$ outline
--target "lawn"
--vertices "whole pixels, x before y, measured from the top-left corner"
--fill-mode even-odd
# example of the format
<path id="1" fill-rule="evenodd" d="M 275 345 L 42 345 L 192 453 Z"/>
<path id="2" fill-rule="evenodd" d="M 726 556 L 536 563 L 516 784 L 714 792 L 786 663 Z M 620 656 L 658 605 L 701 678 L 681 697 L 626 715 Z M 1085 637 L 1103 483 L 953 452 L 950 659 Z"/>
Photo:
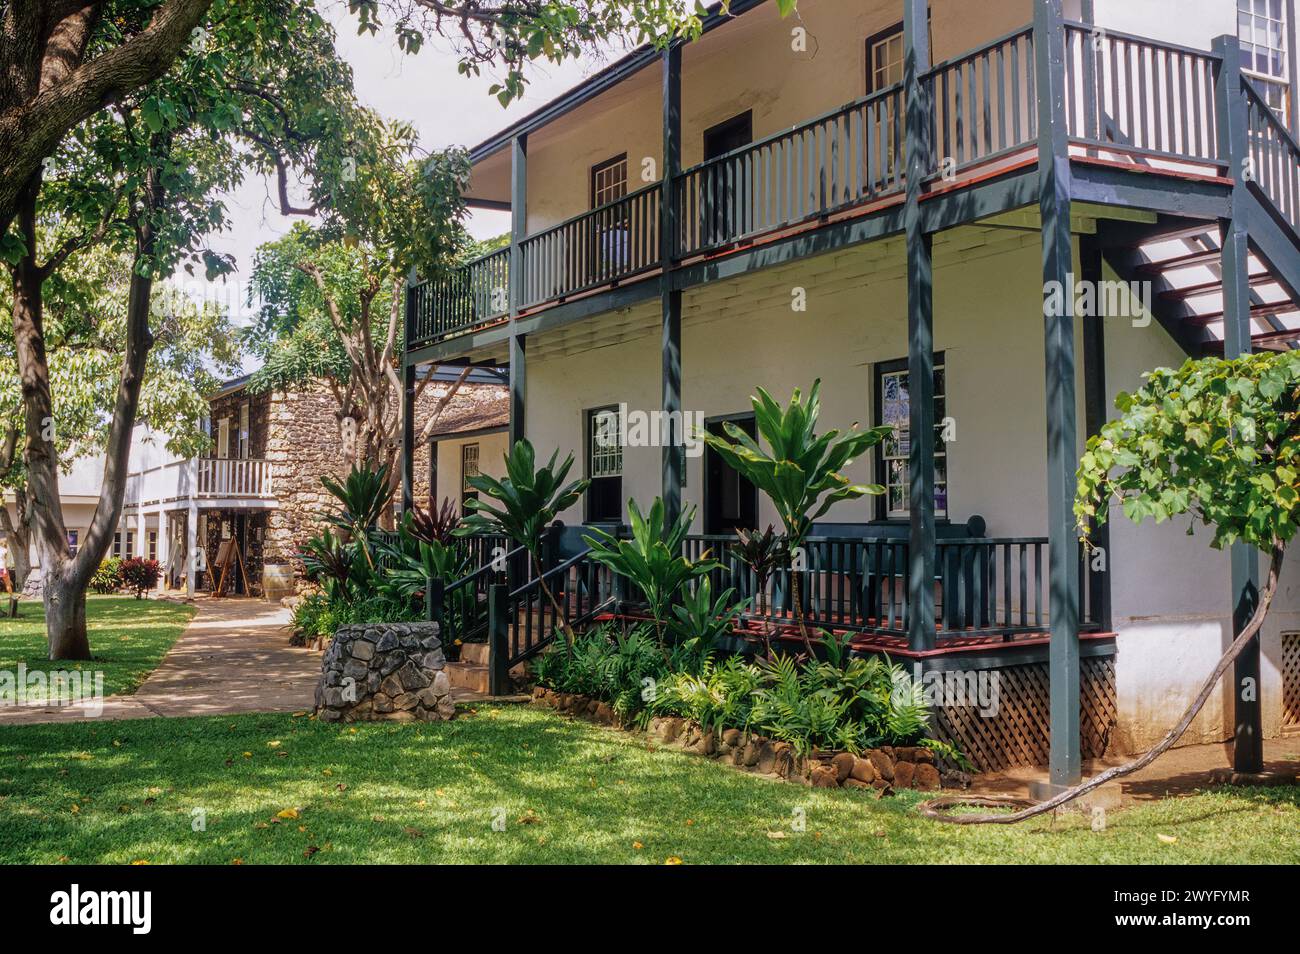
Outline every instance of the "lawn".
<path id="1" fill-rule="evenodd" d="M 20 604 L 20 619 L 0 619 L 0 671 L 16 672 L 18 664 L 24 664 L 29 672 L 67 670 L 104 672 L 104 695 L 132 693 L 154 669 L 182 632 L 196 610 L 192 606 L 157 600 L 138 600 L 129 596 L 90 596 L 87 600 L 87 625 L 93 661 L 89 662 L 50 662 L 44 623 L 44 607 L 40 600 L 23 600 Z"/>
<path id="2" fill-rule="evenodd" d="M 915 814 L 916 792 L 882 800 L 853 790 L 815 790 L 757 777 L 675 750 L 650 750 L 642 737 L 568 720 L 548 710 L 503 705 L 438 725 L 366 724 L 348 728 L 285 715 L 0 727 L 0 861 L 8 863 L 529 863 L 777 863 L 1039 862 L 1294 863 L 1300 856 L 1300 789 L 1235 789 L 1158 802 L 1111 813 L 1106 830 L 1094 833 L 1082 815 L 1010 828 L 961 828 L 928 821 Z M 794 831 L 796 817 L 806 818 L 806 830 Z"/>

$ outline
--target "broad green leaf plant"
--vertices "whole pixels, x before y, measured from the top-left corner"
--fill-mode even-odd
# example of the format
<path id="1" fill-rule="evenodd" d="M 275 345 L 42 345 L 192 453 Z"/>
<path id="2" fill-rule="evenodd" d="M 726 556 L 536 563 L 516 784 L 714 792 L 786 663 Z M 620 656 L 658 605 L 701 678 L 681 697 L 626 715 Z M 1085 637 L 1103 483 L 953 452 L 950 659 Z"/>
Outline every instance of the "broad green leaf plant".
<path id="1" fill-rule="evenodd" d="M 702 559 L 693 561 L 683 555 L 683 543 L 694 519 L 695 509 L 689 506 L 673 524 L 667 524 L 663 499 L 655 498 L 647 515 L 642 514 L 635 500 L 628 500 L 631 539 L 621 539 L 594 527 L 591 535 L 583 538 L 590 548 L 590 558 L 628 579 L 642 592 L 649 606 L 657 635 L 662 643 L 665 626 L 672 617 L 671 609 L 677 596 L 687 584 L 722 566 L 705 552 Z"/>
<path id="2" fill-rule="evenodd" d="M 859 431 L 855 425 L 847 431 L 832 429 L 818 435 L 816 428 L 820 412 L 820 380 L 815 381 L 806 399 L 798 388 L 783 408 L 761 386 L 751 399 L 758 435 L 767 449 L 734 424 L 724 423 L 725 437 L 707 432 L 699 436 L 731 467 L 762 491 L 772 502 L 785 529 L 787 546 L 792 555 L 802 548 L 814 522 L 826 514 L 837 502 L 885 492 L 880 485 L 855 484 L 842 472 L 892 431 L 888 426 Z M 793 586 L 795 615 L 807 652 L 812 655 L 812 645 L 803 615 L 801 574 L 796 573 Z"/>
<path id="3" fill-rule="evenodd" d="M 500 480 L 484 474 L 469 478 L 469 483 L 481 496 L 477 499 L 466 500 L 465 507 L 469 512 L 455 533 L 460 536 L 479 534 L 502 534 L 527 551 L 542 590 L 554 609 L 567 640 L 572 644 L 574 635 L 562 609 L 546 581 L 541 558 L 542 533 L 562 512 L 577 503 L 590 483 L 585 478 L 565 483 L 575 461 L 571 453 L 557 465 L 558 451 L 554 452 L 545 466 L 538 469 L 533 445 L 525 439 L 516 442 L 505 459 L 506 477 Z"/>

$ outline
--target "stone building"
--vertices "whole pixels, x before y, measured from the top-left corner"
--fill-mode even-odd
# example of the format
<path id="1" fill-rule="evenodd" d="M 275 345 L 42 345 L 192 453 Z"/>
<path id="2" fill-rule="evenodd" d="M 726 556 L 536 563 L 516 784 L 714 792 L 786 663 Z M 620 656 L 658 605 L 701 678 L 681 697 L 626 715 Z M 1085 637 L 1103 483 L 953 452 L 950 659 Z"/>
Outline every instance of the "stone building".
<path id="1" fill-rule="evenodd" d="M 299 554 L 305 540 L 321 531 L 321 517 L 333 500 L 321 483 L 321 476 L 345 477 L 350 465 L 333 397 L 325 383 L 287 392 L 251 392 L 246 377 L 227 382 L 210 398 L 209 431 L 213 444 L 207 457 L 182 460 L 166 453 L 161 435 L 140 434 L 132 451 L 132 466 L 115 554 L 149 556 L 164 565 L 164 587 L 274 598 L 294 590 L 303 570 Z M 505 386 L 490 372 L 473 371 L 439 415 L 433 434 L 417 451 L 416 498 L 427 501 L 432 485 L 439 496 L 463 502 L 464 468 L 477 472 L 480 458 L 493 473 L 505 448 L 508 396 Z M 421 429 L 459 376 L 459 370 L 436 370 L 417 407 L 416 426 Z"/>

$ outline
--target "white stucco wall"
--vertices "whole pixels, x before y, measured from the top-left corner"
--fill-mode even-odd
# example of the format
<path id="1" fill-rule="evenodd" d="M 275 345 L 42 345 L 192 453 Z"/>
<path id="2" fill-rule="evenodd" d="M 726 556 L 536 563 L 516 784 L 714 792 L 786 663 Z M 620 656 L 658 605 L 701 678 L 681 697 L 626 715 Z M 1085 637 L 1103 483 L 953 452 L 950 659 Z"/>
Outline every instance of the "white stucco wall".
<path id="1" fill-rule="evenodd" d="M 906 354 L 905 290 L 901 244 L 880 243 L 692 289 L 685 296 L 682 340 L 683 408 L 709 417 L 747 411 L 753 386 L 763 384 L 780 400 L 819 377 L 823 380 L 822 428 L 873 424 L 872 364 Z M 1038 235 L 960 230 L 936 245 L 935 346 L 943 351 L 948 379 L 948 412 L 956 421 L 957 440 L 949 445 L 950 517 L 963 521 L 976 512 L 986 517 L 989 536 L 1040 536 L 1046 533 L 1044 371 Z M 1230 640 L 1228 557 L 1209 548 L 1207 533 L 1186 536 L 1187 523 L 1133 525 L 1118 514 L 1113 518 L 1110 563 L 1118 648 L 1119 749 L 1132 750 L 1156 740 L 1173 724 Z M 625 401 L 630 409 L 654 410 L 661 400 L 658 307 L 650 304 L 630 314 L 597 316 L 565 346 L 530 340 L 528 435 L 541 454 L 572 451 L 582 464 L 584 410 Z M 1106 370 L 1109 407 L 1118 391 L 1139 387 L 1143 370 L 1182 363 L 1184 354 L 1156 322 L 1137 328 L 1127 319 L 1108 319 L 1106 326 Z M 1276 735 L 1280 720 L 1279 632 L 1300 628 L 1300 572 L 1290 566 L 1263 644 L 1265 733 Z M 634 447 L 624 450 L 624 495 L 645 505 L 661 491 L 660 448 Z M 1220 741 L 1231 736 L 1231 710 L 1221 692 L 1213 698 L 1185 741 Z M 839 503 L 825 519 L 849 523 L 873 519 L 873 500 Z M 688 460 L 685 502 L 702 503 L 703 462 Z M 600 325 L 628 327 L 621 340 L 601 347 L 588 347 Z M 1080 446 L 1083 440 L 1082 340 L 1077 339 Z M 874 481 L 872 461 L 862 460 L 848 472 L 855 480 Z M 791 312 L 791 288 L 808 291 L 808 312 Z M 769 505 L 760 497 L 760 524 L 776 521 Z M 570 524 L 583 522 L 580 505 L 563 516 Z"/>
<path id="2" fill-rule="evenodd" d="M 459 507 L 462 487 L 462 450 L 465 444 L 477 444 L 479 448 L 479 465 L 480 473 L 497 478 L 505 476 L 504 458 L 508 448 L 508 435 L 503 432 L 458 439 L 444 438 L 438 444 L 437 485 L 436 494 L 439 505 L 443 499 L 452 499 Z"/>

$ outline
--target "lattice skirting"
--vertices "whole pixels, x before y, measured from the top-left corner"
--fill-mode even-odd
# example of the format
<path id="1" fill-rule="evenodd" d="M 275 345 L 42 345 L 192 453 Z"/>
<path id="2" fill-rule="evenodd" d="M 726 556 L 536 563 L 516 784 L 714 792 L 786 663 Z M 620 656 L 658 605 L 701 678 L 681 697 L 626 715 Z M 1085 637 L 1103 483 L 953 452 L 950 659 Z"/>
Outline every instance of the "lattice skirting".
<path id="1" fill-rule="evenodd" d="M 1046 662 L 999 668 L 998 702 L 996 715 L 984 716 L 978 707 L 946 705 L 934 708 L 935 733 L 964 752 L 978 772 L 993 771 L 1019 765 L 1044 765 L 1048 761 L 1050 737 L 1049 680 Z M 1099 757 L 1104 754 L 1117 719 L 1115 664 L 1113 657 L 1092 657 L 1081 660 L 1081 751 L 1084 759 Z"/>
<path id="2" fill-rule="evenodd" d="M 1282 645 L 1281 658 L 1282 680 L 1282 728 L 1287 729 L 1300 728 L 1300 633 L 1283 633 L 1281 639 Z"/>

